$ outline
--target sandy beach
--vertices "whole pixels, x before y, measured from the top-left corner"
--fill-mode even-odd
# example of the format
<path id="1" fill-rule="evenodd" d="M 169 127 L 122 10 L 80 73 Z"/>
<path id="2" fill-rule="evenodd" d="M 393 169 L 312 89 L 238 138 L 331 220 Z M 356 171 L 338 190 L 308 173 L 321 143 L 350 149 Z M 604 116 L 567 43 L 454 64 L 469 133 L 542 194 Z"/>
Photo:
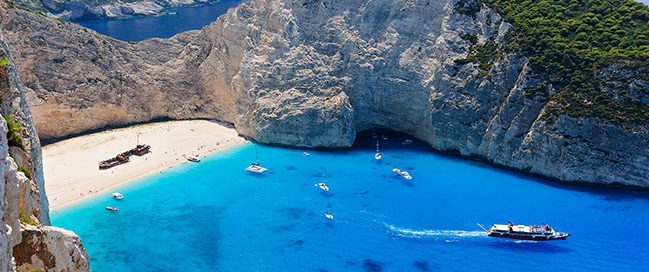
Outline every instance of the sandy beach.
<path id="1" fill-rule="evenodd" d="M 56 209 L 151 174 L 158 173 L 163 170 L 182 163 L 189 163 L 186 158 L 190 156 L 198 156 L 202 158 L 209 154 L 246 142 L 234 129 L 212 121 L 202 120 L 191 120 L 187 121 L 174 121 L 146 124 L 96 133 L 73 138 L 47 145 L 43 149 L 43 157 L 46 191 L 49 199 L 50 209 Z M 115 156 L 120 153 L 135 147 L 139 136 L 139 143 L 151 145 L 151 152 L 141 157 L 132 156 L 130 162 L 105 170 L 99 170 L 97 163 Z"/>

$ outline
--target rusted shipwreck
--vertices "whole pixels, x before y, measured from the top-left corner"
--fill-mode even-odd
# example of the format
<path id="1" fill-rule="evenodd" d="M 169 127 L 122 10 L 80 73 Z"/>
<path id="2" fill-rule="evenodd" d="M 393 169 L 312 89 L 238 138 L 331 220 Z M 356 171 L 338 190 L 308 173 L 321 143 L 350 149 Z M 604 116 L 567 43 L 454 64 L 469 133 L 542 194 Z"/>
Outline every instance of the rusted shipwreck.
<path id="1" fill-rule="evenodd" d="M 137 145 L 135 148 L 119 154 L 112 158 L 99 162 L 99 169 L 102 170 L 107 169 L 126 163 L 130 161 L 130 157 L 134 155 L 141 156 L 145 155 L 145 154 L 149 153 L 151 148 L 150 145 Z"/>

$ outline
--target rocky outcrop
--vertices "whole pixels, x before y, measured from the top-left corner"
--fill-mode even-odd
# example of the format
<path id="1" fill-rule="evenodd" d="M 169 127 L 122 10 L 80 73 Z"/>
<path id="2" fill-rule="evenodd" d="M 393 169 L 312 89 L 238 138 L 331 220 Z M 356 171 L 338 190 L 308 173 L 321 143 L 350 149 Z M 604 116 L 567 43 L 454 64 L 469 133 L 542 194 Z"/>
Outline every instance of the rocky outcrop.
<path id="1" fill-rule="evenodd" d="M 61 229 L 44 226 L 41 224 L 49 224 L 49 213 L 44 188 L 40 144 L 23 92 L 23 86 L 15 69 L 15 63 L 5 42 L 4 36 L 0 34 L 0 55 L 3 61 L 0 65 L 1 107 L 3 116 L 11 116 L 5 122 L 5 118 L 0 118 L 0 268 L 4 271 L 32 271 L 36 270 L 55 271 L 89 271 L 87 257 L 78 237 L 72 233 Z M 1 18 L 7 18 L 3 8 L 0 13 Z M 6 122 L 12 123 L 10 131 Z M 8 134 L 13 138 L 10 142 L 7 138 Z"/>
<path id="2" fill-rule="evenodd" d="M 123 43 L 69 23 L 53 21 L 47 17 L 12 9 L 2 24 L 27 87 L 26 92 L 42 139 L 50 140 L 102 128 L 158 119 L 212 118 L 235 123 L 239 132 L 266 143 L 308 147 L 341 147 L 351 145 L 358 131 L 377 128 L 388 128 L 407 133 L 431 144 L 435 149 L 483 159 L 492 163 L 565 181 L 608 184 L 621 184 L 649 187 L 649 138 L 647 123 L 624 127 L 593 117 L 573 117 L 560 112 L 548 113 L 555 88 L 529 69 L 527 57 L 507 52 L 507 34 L 515 30 L 486 6 L 473 15 L 465 15 L 454 11 L 456 1 L 381 0 L 327 1 L 252 0 L 244 2 L 204 29 L 181 34 L 170 39 L 153 39 L 138 43 Z M 633 88 L 642 95 L 646 94 L 647 80 L 639 77 Z M 490 52 L 485 56 L 476 56 L 477 52 Z M 613 67 L 612 74 L 622 71 Z"/>
<path id="3" fill-rule="evenodd" d="M 15 246 L 14 251 L 16 266 L 25 271 L 35 270 L 45 268 L 49 271 L 56 272 L 67 272 L 90 271 L 88 259 L 88 255 L 82 245 L 80 239 L 75 233 L 61 228 L 45 226 L 36 226 L 26 225 L 21 232 L 22 239 L 21 243 Z"/>

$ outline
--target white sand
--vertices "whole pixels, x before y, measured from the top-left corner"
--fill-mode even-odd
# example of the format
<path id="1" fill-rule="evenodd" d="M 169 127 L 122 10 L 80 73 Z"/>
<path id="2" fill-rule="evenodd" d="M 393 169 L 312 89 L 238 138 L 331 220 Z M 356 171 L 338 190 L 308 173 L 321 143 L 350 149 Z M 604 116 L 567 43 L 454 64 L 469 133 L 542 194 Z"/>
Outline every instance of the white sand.
<path id="1" fill-rule="evenodd" d="M 245 142 L 243 138 L 239 137 L 235 130 L 215 122 L 203 120 L 193 120 L 189 121 L 174 121 L 139 125 L 121 129 L 117 129 L 73 138 L 48 145 L 43 148 L 43 158 L 46 192 L 48 196 L 51 209 L 59 208 L 73 203 L 98 193 L 103 192 L 150 174 L 158 173 L 163 170 L 181 163 L 190 163 L 186 160 L 186 156 L 198 156 L 202 158 L 206 155 Z M 99 162 L 113 157 L 136 146 L 139 133 L 139 143 L 151 145 L 151 152 L 141 157 L 132 155 L 130 162 L 105 170 L 98 170 Z"/>

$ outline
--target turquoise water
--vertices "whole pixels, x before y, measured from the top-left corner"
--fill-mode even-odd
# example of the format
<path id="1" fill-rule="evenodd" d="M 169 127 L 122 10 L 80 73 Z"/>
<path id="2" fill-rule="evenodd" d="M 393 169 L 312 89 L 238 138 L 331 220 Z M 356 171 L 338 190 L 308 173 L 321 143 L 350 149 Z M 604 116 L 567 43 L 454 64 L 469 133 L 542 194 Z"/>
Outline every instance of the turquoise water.
<path id="1" fill-rule="evenodd" d="M 403 136 L 391 135 L 384 145 L 384 159 L 378 163 L 373 157 L 374 139 L 363 136 L 354 149 L 345 151 L 311 151 L 311 156 L 303 156 L 303 151 L 258 145 L 262 164 L 271 170 L 261 177 L 242 171 L 254 157 L 253 145 L 249 144 L 212 156 L 198 164 L 187 164 L 120 189 L 126 198 L 120 201 L 111 199 L 109 192 L 75 206 L 52 212 L 54 225 L 74 230 L 80 236 L 90 255 L 92 271 L 591 271 L 637 271 L 649 269 L 649 192 L 560 185 L 433 153 L 423 144 L 400 145 Z M 567 241 L 527 242 L 486 237 L 476 225 L 508 222 L 524 224 L 548 222 L 558 230 L 573 233 Z M 411 184 L 390 172 L 394 166 L 409 171 L 414 178 Z M 328 193 L 320 191 L 314 184 L 325 179 L 331 189 Z M 322 214 L 330 208 L 335 218 L 331 222 Z M 103 209 L 110 204 L 121 210 L 113 214 Z"/>
<path id="2" fill-rule="evenodd" d="M 125 41 L 140 41 L 149 38 L 166 38 L 171 37 L 180 32 L 199 29 L 209 24 L 214 21 L 221 15 L 227 12 L 228 9 L 237 5 L 242 0 L 222 0 L 215 3 L 205 5 L 190 7 L 182 7 L 170 8 L 168 14 L 157 16 L 143 16 L 120 19 L 112 19 L 100 18 L 77 20 L 75 22 L 83 26 L 94 30 L 100 33 Z"/>

